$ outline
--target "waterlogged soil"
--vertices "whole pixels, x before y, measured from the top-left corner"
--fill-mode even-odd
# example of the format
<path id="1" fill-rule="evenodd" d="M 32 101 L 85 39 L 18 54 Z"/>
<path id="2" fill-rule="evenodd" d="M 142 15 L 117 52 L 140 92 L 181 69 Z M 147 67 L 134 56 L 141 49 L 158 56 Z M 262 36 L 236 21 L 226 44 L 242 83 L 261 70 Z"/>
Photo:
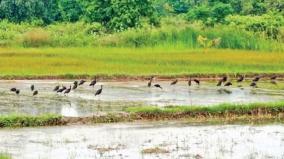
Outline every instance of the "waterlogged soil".
<path id="1" fill-rule="evenodd" d="M 161 158 L 165 159 L 182 158 L 229 158 L 233 159 L 246 158 L 284 158 L 284 125 L 276 124 L 270 125 L 191 125 L 184 123 L 178 123 L 174 122 L 166 123 L 156 123 L 114 124 L 106 124 L 91 126 L 79 126 L 57 127 L 10 129 L 0 129 L 0 152 L 11 154 L 14 159 L 33 159 L 44 158 L 79 159 L 87 159 L 102 158 L 106 159 L 115 158 L 135 159 L 144 158 L 150 159 Z"/>
<path id="2" fill-rule="evenodd" d="M 73 117 L 94 115 L 101 112 L 118 112 L 123 110 L 123 108 L 131 106 L 143 106 L 148 105 L 162 106 L 160 107 L 171 105 L 215 105 L 221 103 L 242 103 L 265 102 L 270 102 L 283 100 L 284 94 L 284 81 L 279 81 L 277 85 L 269 83 L 271 81 L 263 81 L 259 82 L 259 88 L 254 88 L 248 87 L 249 83 L 243 83 L 241 87 L 234 84 L 232 87 L 216 87 L 216 81 L 202 81 L 200 86 L 194 85 L 189 87 L 186 81 L 180 81 L 177 85 L 171 86 L 169 81 L 156 81 L 153 83 L 158 83 L 164 88 L 162 89 L 151 87 L 152 88 L 147 87 L 147 81 L 107 82 L 99 81 L 94 88 L 89 86 L 89 82 L 77 88 L 77 89 L 66 95 L 54 92 L 53 89 L 56 85 L 64 85 L 68 88 L 74 81 L 62 80 L 2 80 L 0 83 L 0 115 L 13 113 L 30 114 L 54 113 Z M 36 96 L 32 96 L 32 92 L 30 88 L 31 83 L 35 85 L 35 89 L 40 93 Z M 95 91 L 99 89 L 100 85 L 104 85 L 102 94 L 99 97 L 94 95 Z M 18 95 L 8 90 L 13 87 L 20 89 L 20 94 Z"/>

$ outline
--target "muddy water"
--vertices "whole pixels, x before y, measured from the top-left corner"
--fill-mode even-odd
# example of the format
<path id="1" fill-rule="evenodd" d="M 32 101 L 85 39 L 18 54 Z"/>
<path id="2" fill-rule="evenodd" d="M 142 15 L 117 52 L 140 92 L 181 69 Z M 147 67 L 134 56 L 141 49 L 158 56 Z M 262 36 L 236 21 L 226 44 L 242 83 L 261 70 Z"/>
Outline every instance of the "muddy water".
<path id="1" fill-rule="evenodd" d="M 240 125 L 212 125 L 214 126 L 191 125 L 176 123 L 137 123 L 135 124 L 107 124 L 92 126 L 49 127 L 45 128 L 4 129 L 0 130 L 0 152 L 5 152 L 10 154 L 16 159 L 43 159 L 48 158 L 75 159 L 89 159 L 102 158 L 106 159 L 115 158 L 131 158 L 129 159 L 158 158 L 168 159 L 177 158 L 228 158 L 232 159 L 247 158 L 284 158 L 284 125 L 270 125 L 262 126 Z M 141 152 L 158 147 L 163 152 L 150 154 Z"/>
<path id="2" fill-rule="evenodd" d="M 39 80 L 35 81 L 29 80 L 24 80 L 20 81 L 0 81 L 0 114 L 19 113 L 35 114 L 48 113 L 54 113 L 61 114 L 65 116 L 85 116 L 94 114 L 103 111 L 121 111 L 125 107 L 131 106 L 154 105 L 160 106 L 173 105 L 212 105 L 220 103 L 239 103 L 262 102 L 283 100 L 284 94 L 284 90 L 262 89 L 263 88 L 253 89 L 249 87 L 243 87 L 217 88 L 213 82 L 202 82 L 202 86 L 196 86 L 188 87 L 186 82 L 181 82 L 174 86 L 169 85 L 170 81 L 158 82 L 162 85 L 163 89 L 153 88 L 155 87 L 147 88 L 147 82 L 136 81 L 122 82 L 99 82 L 98 85 L 93 88 L 88 86 L 88 83 L 80 87 L 66 96 L 62 94 L 57 94 L 51 90 L 58 84 L 68 86 L 72 84 L 72 81 Z M 33 97 L 30 88 L 30 84 L 34 84 L 36 89 L 39 91 L 39 96 Z M 104 89 L 101 96 L 94 96 L 94 92 L 99 89 L 99 85 L 104 85 Z M 13 87 L 21 89 L 20 95 L 16 95 L 8 90 Z"/>

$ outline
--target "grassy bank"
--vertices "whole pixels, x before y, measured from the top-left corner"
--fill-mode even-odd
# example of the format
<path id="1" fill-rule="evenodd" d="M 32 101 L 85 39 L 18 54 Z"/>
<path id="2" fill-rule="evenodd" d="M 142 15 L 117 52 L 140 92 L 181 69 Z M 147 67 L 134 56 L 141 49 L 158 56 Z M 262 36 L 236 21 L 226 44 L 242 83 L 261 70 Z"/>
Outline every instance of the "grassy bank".
<path id="1" fill-rule="evenodd" d="M 265 122 L 270 121 L 284 122 L 284 102 L 278 102 L 276 103 L 256 103 L 244 105 L 240 104 L 239 105 L 231 104 L 222 104 L 214 106 L 175 106 L 162 108 L 150 106 L 142 107 L 130 107 L 125 109 L 125 112 L 117 113 L 111 113 L 86 117 L 63 117 L 55 115 L 30 116 L 16 115 L 9 115 L 0 117 L 0 127 L 19 127 L 42 126 L 62 125 L 75 124 L 83 124 L 106 123 L 123 122 L 146 121 L 169 120 L 182 120 L 195 123 L 196 122 L 207 123 L 218 122 L 216 123 L 239 122 Z"/>
<path id="2" fill-rule="evenodd" d="M 228 50 L 210 49 L 206 50 L 200 49 L 191 50 L 185 49 L 173 49 L 151 48 L 136 49 L 126 48 L 43 48 L 35 49 L 13 48 L 15 49 L 2 48 L 0 51 L 1 64 L 0 62 L 0 77 L 5 77 L 51 76 L 60 76 L 71 77 L 83 75 L 129 76 L 146 76 L 150 75 L 171 76 L 189 75 L 192 74 L 198 75 L 202 74 L 247 73 L 283 73 L 284 67 L 284 54 L 275 52 L 264 52 L 246 51 Z"/>
<path id="3" fill-rule="evenodd" d="M 45 126 L 60 125 L 62 117 L 58 115 L 47 114 L 38 116 L 20 115 L 12 114 L 14 115 L 8 115 L 0 116 L 0 128 L 3 127 L 30 127 L 41 126 Z"/>

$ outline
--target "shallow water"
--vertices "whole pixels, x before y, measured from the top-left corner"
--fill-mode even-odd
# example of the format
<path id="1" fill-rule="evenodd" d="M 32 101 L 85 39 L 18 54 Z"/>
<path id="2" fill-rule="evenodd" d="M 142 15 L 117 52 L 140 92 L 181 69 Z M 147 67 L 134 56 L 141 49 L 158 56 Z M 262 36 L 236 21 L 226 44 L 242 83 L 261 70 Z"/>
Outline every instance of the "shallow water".
<path id="1" fill-rule="evenodd" d="M 209 126 L 205 125 L 191 125 L 171 122 L 173 123 L 153 123 L 119 124 L 105 124 L 93 126 L 79 126 L 57 127 L 34 128 L 12 129 L 0 129 L 0 152 L 6 152 L 12 155 L 16 159 L 43 159 L 48 158 L 73 159 L 89 159 L 102 158 L 106 159 L 115 158 L 131 158 L 129 159 L 158 158 L 168 159 L 175 158 L 228 158 L 232 159 L 247 158 L 284 158 L 284 125 L 271 125 L 261 126 L 239 125 L 213 125 Z M 157 147 L 169 153 L 143 154 L 143 150 Z"/>
<path id="2" fill-rule="evenodd" d="M 87 83 L 76 90 L 65 96 L 62 94 L 57 94 L 51 90 L 58 84 L 63 84 L 66 86 L 72 85 L 73 81 L 40 80 L 22 80 L 18 81 L 0 81 L 0 114 L 19 113 L 33 114 L 50 113 L 55 113 L 67 116 L 85 116 L 90 115 L 104 111 L 120 111 L 125 107 L 133 106 L 152 105 L 162 106 L 171 105 L 213 105 L 221 103 L 244 103 L 259 102 L 278 101 L 283 99 L 284 95 L 284 90 L 264 89 L 255 89 L 248 87 L 242 87 L 218 88 L 215 86 L 215 82 L 202 82 L 202 86 L 196 86 L 188 87 L 186 82 L 180 82 L 174 86 L 169 85 L 170 81 L 159 82 L 163 88 L 162 90 L 154 87 L 148 88 L 147 86 L 147 81 L 111 82 L 99 82 L 95 88 L 89 87 Z M 39 92 L 39 96 L 33 97 L 29 87 L 33 83 Z M 105 86 L 101 96 L 94 96 L 94 92 L 99 88 L 101 84 Z M 20 95 L 16 95 L 8 90 L 13 87 L 16 87 L 22 89 Z"/>

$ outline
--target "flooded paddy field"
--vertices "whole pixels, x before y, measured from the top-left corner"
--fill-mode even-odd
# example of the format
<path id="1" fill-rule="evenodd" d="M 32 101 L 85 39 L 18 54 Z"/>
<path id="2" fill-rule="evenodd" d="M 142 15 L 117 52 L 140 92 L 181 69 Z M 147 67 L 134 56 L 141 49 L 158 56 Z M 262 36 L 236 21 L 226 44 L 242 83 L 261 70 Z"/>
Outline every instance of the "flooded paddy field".
<path id="1" fill-rule="evenodd" d="M 178 123 L 174 122 L 162 123 L 152 122 L 154 123 L 112 124 L 105 124 L 90 126 L 78 126 L 56 127 L 34 128 L 12 129 L 0 129 L 0 152 L 5 152 L 11 154 L 14 159 L 43 159 L 48 158 L 75 159 L 87 159 L 102 158 L 106 159 L 115 158 L 148 158 L 161 158 L 165 159 L 180 158 L 233 158 L 237 159 L 242 158 L 284 158 L 284 125 L 279 124 L 265 125 L 189 125 L 185 123 Z"/>
<path id="2" fill-rule="evenodd" d="M 202 81 L 200 86 L 194 85 L 190 87 L 188 86 L 186 81 L 182 81 L 174 86 L 169 85 L 171 81 L 159 81 L 163 89 L 152 87 L 151 88 L 147 87 L 147 81 L 108 82 L 98 82 L 95 88 L 88 86 L 89 82 L 79 87 L 67 95 L 54 92 L 53 89 L 56 85 L 64 85 L 68 87 L 72 85 L 73 81 L 41 80 L 9 80 L 11 81 L 3 80 L 0 83 L 0 114 L 8 114 L 15 113 L 32 114 L 34 115 L 46 113 L 52 113 L 75 117 L 92 115 L 101 112 L 115 112 L 122 111 L 124 107 L 136 106 L 155 105 L 153 106 L 184 105 L 188 106 L 195 105 L 214 105 L 222 103 L 242 103 L 265 102 L 270 102 L 283 100 L 284 94 L 284 81 L 279 81 L 278 85 L 272 84 L 266 81 L 259 82 L 259 88 L 250 88 L 248 83 L 244 83 L 242 88 L 235 85 L 231 87 L 216 87 L 216 81 Z M 33 97 L 30 88 L 31 84 L 35 84 L 35 89 L 39 91 L 38 95 Z M 100 85 L 104 85 L 103 92 L 100 96 L 95 96 L 94 94 L 96 90 L 100 88 Z M 13 86 L 21 90 L 19 95 L 9 91 Z"/>

